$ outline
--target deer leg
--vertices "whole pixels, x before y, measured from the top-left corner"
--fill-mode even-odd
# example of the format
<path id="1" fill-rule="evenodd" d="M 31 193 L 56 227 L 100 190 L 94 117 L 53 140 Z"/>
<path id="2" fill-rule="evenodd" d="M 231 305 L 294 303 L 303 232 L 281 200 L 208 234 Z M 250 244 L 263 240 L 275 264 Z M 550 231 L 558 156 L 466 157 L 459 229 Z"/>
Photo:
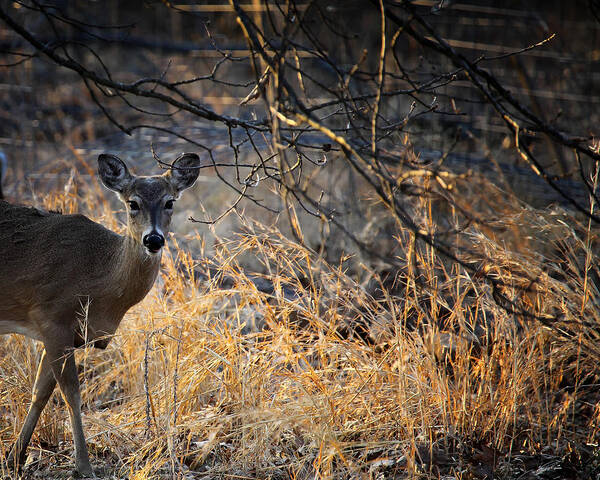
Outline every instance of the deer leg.
<path id="1" fill-rule="evenodd" d="M 32 401 L 26 418 L 19 434 L 18 440 L 13 447 L 8 460 L 10 466 L 17 470 L 24 465 L 26 457 L 26 450 L 31 438 L 33 432 L 41 414 L 55 387 L 56 383 L 46 351 L 44 350 L 39 364 L 32 394 Z"/>
<path id="2" fill-rule="evenodd" d="M 69 411 L 75 448 L 76 471 L 80 474 L 86 476 L 94 476 L 93 471 L 89 460 L 87 448 L 83 430 L 81 415 L 81 403 L 79 383 L 74 355 L 74 351 L 71 348 L 67 349 L 63 348 L 51 349 L 46 346 L 51 357 L 51 367 L 55 377 L 59 385 Z"/>

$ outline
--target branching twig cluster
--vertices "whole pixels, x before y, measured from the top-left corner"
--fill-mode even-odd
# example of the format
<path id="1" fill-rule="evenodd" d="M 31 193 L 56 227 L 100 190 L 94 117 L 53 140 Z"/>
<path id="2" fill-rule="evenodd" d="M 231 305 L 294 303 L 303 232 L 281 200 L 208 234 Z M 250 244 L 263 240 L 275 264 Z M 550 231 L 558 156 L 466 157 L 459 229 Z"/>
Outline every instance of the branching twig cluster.
<path id="1" fill-rule="evenodd" d="M 367 254 L 399 267 L 394 256 L 367 245 L 345 222 L 342 211 L 319 181 L 331 155 L 340 158 L 392 216 L 397 226 L 411 231 L 414 238 L 430 246 L 464 268 L 487 279 L 497 293 L 500 302 L 523 313 L 521 307 L 502 294 L 503 281 L 480 267 L 491 259 L 475 262 L 469 260 L 469 246 L 456 240 L 457 233 L 487 221 L 473 209 L 467 208 L 453 185 L 456 175 L 443 167 L 448 151 L 436 161 L 420 160 L 407 140 L 411 128 L 425 119 L 462 117 L 454 98 L 448 98 L 447 86 L 466 80 L 480 96 L 475 100 L 491 107 L 506 126 L 519 157 L 574 209 L 596 224 L 600 216 L 559 184 L 555 168 L 544 163 L 528 144 L 528 137 L 540 135 L 573 152 L 573 165 L 593 201 L 598 201 L 589 173 L 600 154 L 588 137 L 566 132 L 543 119 L 510 92 L 494 74 L 493 63 L 547 46 L 553 36 L 494 57 L 469 58 L 448 43 L 427 18 L 431 11 L 406 0 L 372 0 L 362 7 L 376 22 L 364 38 L 349 27 L 344 16 L 330 11 L 321 1 L 261 2 L 263 9 L 252 9 L 238 0 L 229 0 L 247 49 L 241 56 L 219 43 L 207 21 L 195 16 L 207 33 L 207 47 L 218 55 L 209 73 L 181 79 L 166 67 L 160 76 L 122 81 L 102 56 L 101 45 L 125 38 L 130 25 L 97 25 L 37 0 L 18 2 L 25 14 L 4 6 L 0 7 L 0 18 L 21 40 L 3 52 L 11 66 L 42 57 L 77 74 L 95 103 L 109 121 L 126 134 L 146 128 L 176 136 L 203 150 L 218 178 L 237 193 L 237 200 L 213 218 L 195 221 L 214 223 L 236 208 L 244 199 L 276 211 L 255 194 L 257 185 L 267 182 L 281 195 L 283 208 L 296 239 L 304 242 L 298 211 L 336 228 Z M 241 108 L 253 103 L 263 117 L 251 119 L 220 113 L 203 103 L 200 93 L 204 84 L 233 87 L 242 93 Z M 429 232 L 415 217 L 410 196 L 431 196 L 459 213 L 461 221 L 446 231 Z M 232 162 L 219 162 L 212 147 L 180 127 L 191 119 L 219 125 L 227 131 Z M 420 46 L 431 61 L 409 66 L 402 56 L 403 41 Z M 237 80 L 226 73 L 231 65 L 241 65 L 253 70 L 254 81 Z M 133 124 L 118 112 L 123 105 L 145 120 Z M 536 281 L 522 272 L 523 284 L 534 290 Z M 29 28 L 24 16 L 40 18 L 36 28 Z M 180 8 L 179 15 L 195 15 Z M 223 170 L 234 170 L 233 180 Z M 435 14 L 443 15 L 443 3 Z"/>

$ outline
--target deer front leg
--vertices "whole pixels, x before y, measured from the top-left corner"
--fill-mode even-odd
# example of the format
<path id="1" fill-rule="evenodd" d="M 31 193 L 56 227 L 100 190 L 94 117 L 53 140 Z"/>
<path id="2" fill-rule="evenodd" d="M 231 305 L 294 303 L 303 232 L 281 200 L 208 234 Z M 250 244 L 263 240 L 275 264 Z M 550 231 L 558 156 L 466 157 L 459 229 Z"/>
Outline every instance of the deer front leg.
<path id="1" fill-rule="evenodd" d="M 76 471 L 83 476 L 94 476 L 93 470 L 89 461 L 88 452 L 83 430 L 81 415 L 81 403 L 79 383 L 74 355 L 73 348 L 56 348 L 46 345 L 50 360 L 52 371 L 59 385 L 69 411 L 75 448 Z"/>
<path id="2" fill-rule="evenodd" d="M 39 364 L 32 394 L 32 401 L 26 418 L 19 434 L 18 440 L 13 447 L 8 459 L 9 465 L 16 471 L 23 466 L 26 458 L 26 450 L 38 420 L 55 387 L 56 383 L 46 351 L 44 350 Z"/>

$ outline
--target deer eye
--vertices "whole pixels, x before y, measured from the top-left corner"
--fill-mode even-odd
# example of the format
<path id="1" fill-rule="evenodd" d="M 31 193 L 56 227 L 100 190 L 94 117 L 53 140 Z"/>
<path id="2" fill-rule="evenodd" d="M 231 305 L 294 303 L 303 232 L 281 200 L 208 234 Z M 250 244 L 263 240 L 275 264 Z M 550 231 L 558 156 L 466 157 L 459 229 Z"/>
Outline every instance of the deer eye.
<path id="1" fill-rule="evenodd" d="M 173 210 L 174 200 L 170 199 L 166 201 L 165 205 L 165 209 L 171 210 L 172 208 Z"/>
<path id="2" fill-rule="evenodd" d="M 140 208 L 139 204 L 135 201 L 129 201 L 127 202 L 131 211 L 139 211 L 140 209 Z"/>

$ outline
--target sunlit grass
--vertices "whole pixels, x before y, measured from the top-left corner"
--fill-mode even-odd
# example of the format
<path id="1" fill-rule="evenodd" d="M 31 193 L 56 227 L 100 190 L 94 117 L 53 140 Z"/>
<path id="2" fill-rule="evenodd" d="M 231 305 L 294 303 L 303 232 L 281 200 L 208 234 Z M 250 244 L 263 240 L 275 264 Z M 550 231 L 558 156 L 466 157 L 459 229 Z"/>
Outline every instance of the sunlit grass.
<path id="1" fill-rule="evenodd" d="M 190 470 L 214 477 L 220 475 L 267 478 L 376 478 L 378 474 L 437 478 L 444 471 L 458 478 L 473 478 L 469 465 L 473 450 L 483 445 L 501 457 L 518 452 L 561 451 L 568 442 L 592 442 L 596 438 L 598 413 L 593 411 L 578 423 L 573 420 L 589 391 L 577 386 L 594 381 L 597 332 L 576 323 L 582 318 L 597 325 L 596 292 L 591 286 L 583 299 L 585 281 L 575 263 L 586 243 L 562 223 L 552 226 L 550 218 L 526 224 L 532 231 L 553 228 L 570 232 L 564 279 L 553 278 L 541 252 L 514 251 L 478 231 L 470 232 L 474 250 L 495 261 L 480 267 L 506 281 L 505 295 L 526 300 L 537 316 L 562 314 L 568 328 L 550 329 L 537 320 L 523 318 L 497 306 L 490 287 L 474 274 L 455 267 L 446 270 L 443 260 L 427 248 L 414 250 L 403 231 L 396 238 L 407 265 L 418 264 L 422 291 L 405 271 L 394 291 L 383 289 L 377 299 L 338 265 L 327 264 L 314 253 L 265 226 L 249 222 L 243 232 L 219 242 L 211 257 L 187 253 L 173 238 L 164 256 L 159 280 L 147 298 L 128 313 L 107 351 L 85 349 L 77 354 L 81 369 L 84 423 L 94 466 L 104 466 L 114 477 L 131 479 L 182 478 Z M 6 454 L 27 412 L 39 346 L 19 335 L 0 338 L 0 397 L 2 456 Z M 29 469 L 65 469 L 71 464 L 72 447 L 67 413 L 57 394 L 49 403 L 35 432 L 30 450 L 37 461 Z M 78 191 L 74 186 L 44 197 L 43 207 L 68 213 L 83 210 L 115 229 L 119 226 L 96 184 Z M 261 293 L 237 259 L 249 255 L 256 256 L 273 285 L 273 294 Z M 537 277 L 537 287 L 522 294 L 520 276 L 510 277 L 521 269 Z M 365 324 L 369 339 L 360 338 L 355 325 Z M 229 289 L 220 287 L 223 275 L 230 279 Z M 517 222 L 506 226 L 520 230 Z"/>

